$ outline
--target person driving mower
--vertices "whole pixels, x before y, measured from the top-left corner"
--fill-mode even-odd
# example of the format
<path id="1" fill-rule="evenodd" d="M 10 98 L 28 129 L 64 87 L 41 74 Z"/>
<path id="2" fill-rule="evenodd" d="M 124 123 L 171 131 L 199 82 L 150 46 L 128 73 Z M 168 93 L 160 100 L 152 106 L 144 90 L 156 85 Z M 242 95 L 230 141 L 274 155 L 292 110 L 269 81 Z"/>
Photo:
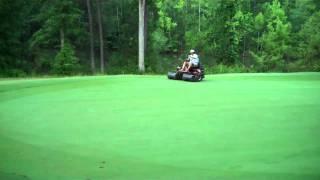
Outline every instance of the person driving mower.
<path id="1" fill-rule="evenodd" d="M 191 49 L 187 59 L 183 62 L 183 66 L 181 67 L 178 66 L 175 72 L 171 71 L 168 72 L 168 79 L 179 80 L 190 81 L 197 82 L 201 81 L 205 78 L 205 74 L 204 67 L 200 62 L 199 57 L 195 52 L 193 49 Z"/>
<path id="2" fill-rule="evenodd" d="M 199 58 L 197 54 L 196 55 L 195 50 L 191 49 L 187 59 L 184 62 L 181 69 L 178 71 L 185 72 L 189 72 L 190 68 L 195 68 L 199 66 Z"/>

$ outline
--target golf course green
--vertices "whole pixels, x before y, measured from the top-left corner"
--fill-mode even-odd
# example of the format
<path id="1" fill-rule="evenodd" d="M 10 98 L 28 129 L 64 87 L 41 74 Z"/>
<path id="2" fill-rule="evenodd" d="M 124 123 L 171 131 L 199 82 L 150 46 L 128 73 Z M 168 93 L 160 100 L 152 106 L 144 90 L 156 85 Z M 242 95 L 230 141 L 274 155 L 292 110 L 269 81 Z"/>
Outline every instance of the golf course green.
<path id="1" fill-rule="evenodd" d="M 301 179 L 320 179 L 320 73 L 271 73 L 269 74 L 240 74 L 208 75 L 204 81 L 195 83 L 189 82 L 169 80 L 165 76 L 145 75 L 126 75 L 14 80 L 6 79 L 0 80 L 0 180 L 74 180 L 135 179 L 139 180 L 172 179 L 192 180 L 213 179 L 246 179 L 286 179 L 290 180 Z"/>

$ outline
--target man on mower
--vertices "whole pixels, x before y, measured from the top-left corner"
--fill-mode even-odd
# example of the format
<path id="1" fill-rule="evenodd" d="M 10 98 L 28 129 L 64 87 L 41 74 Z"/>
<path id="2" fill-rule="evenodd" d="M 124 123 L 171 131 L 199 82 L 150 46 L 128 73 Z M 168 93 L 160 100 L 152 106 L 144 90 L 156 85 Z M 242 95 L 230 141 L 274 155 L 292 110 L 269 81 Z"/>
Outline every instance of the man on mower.
<path id="1" fill-rule="evenodd" d="M 195 50 L 191 49 L 187 59 L 184 62 L 182 68 L 178 71 L 185 72 L 189 72 L 190 68 L 194 68 L 199 66 L 199 58 L 197 54 L 196 55 Z"/>

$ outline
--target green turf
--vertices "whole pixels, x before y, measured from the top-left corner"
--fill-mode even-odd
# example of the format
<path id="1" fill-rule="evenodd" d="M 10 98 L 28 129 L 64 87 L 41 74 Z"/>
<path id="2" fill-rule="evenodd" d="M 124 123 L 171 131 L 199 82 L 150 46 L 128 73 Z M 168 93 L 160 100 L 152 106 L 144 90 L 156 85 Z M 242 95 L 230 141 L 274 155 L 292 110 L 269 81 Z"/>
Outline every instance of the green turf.
<path id="1" fill-rule="evenodd" d="M 293 74 L 236 74 L 207 76 L 204 82 L 196 83 L 168 80 L 163 76 L 132 76 L 128 75 L 25 80 L 0 80 L 0 180 L 34 180 L 77 179 L 81 180 L 112 179 L 231 179 L 289 179 L 320 179 L 320 73 L 295 73 Z"/>

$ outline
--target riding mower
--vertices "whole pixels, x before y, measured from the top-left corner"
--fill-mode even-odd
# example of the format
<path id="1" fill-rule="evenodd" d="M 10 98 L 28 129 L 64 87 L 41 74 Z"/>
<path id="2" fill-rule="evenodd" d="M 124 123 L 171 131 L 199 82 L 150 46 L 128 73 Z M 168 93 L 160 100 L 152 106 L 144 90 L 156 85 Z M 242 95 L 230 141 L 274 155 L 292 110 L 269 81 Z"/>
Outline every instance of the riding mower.
<path id="1" fill-rule="evenodd" d="M 205 77 L 205 73 L 203 65 L 200 62 L 199 65 L 196 67 L 191 67 L 188 72 L 179 70 L 182 68 L 178 67 L 177 68 L 177 69 L 174 73 L 173 71 L 169 72 L 168 73 L 168 79 L 177 80 L 182 80 L 186 81 L 197 82 L 202 81 Z"/>

